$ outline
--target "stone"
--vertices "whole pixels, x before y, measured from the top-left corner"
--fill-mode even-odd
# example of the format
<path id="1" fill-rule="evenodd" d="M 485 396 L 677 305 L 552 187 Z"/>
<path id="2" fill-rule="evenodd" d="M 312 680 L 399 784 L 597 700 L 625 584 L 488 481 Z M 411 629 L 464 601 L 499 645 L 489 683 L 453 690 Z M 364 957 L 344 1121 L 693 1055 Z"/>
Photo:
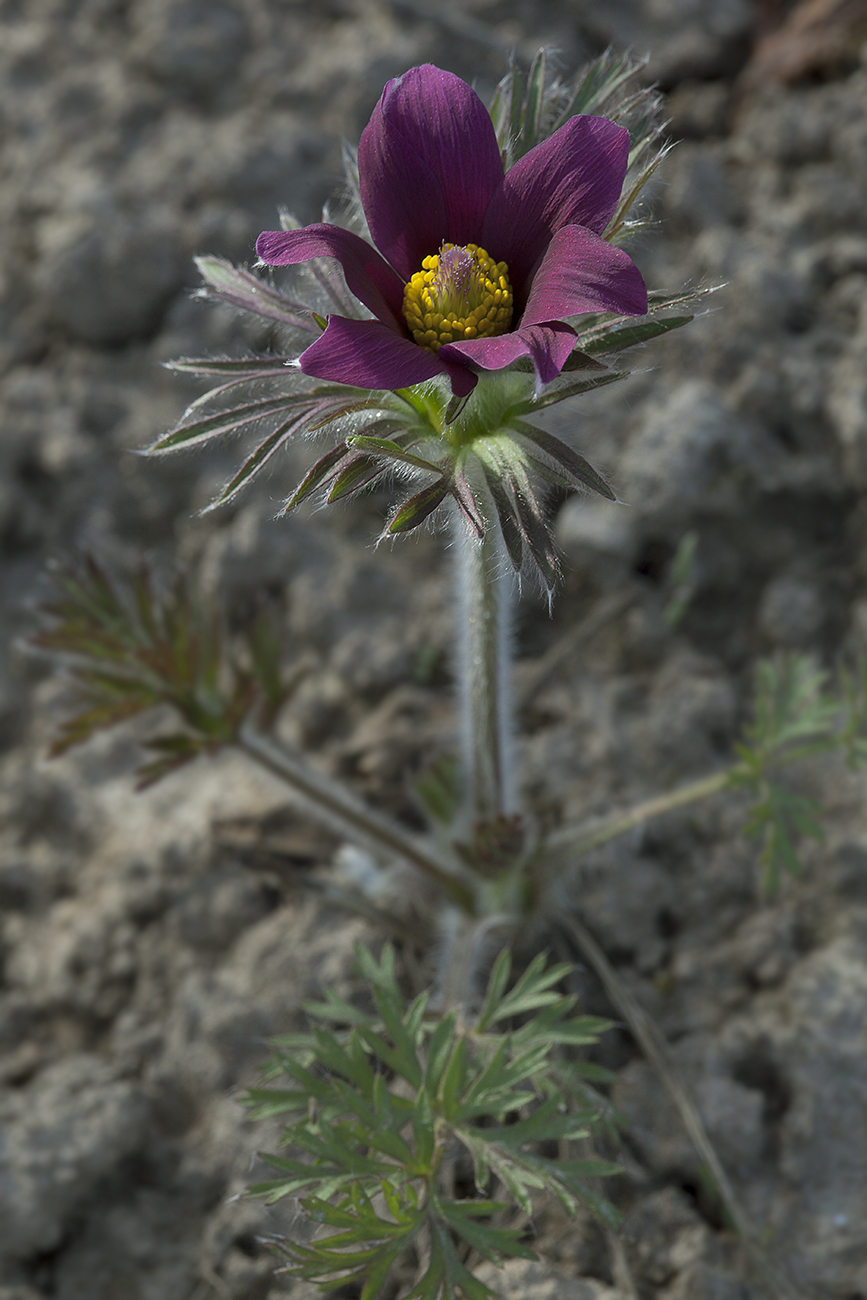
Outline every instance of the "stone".
<path id="1" fill-rule="evenodd" d="M 586 1278 L 571 1278 L 544 1261 L 510 1260 L 501 1268 L 488 1263 L 481 1264 L 475 1271 L 475 1276 L 486 1285 L 494 1289 L 499 1300 L 624 1300 L 623 1293 L 596 1279 Z"/>
<path id="2" fill-rule="evenodd" d="M 867 333 L 859 332 L 834 367 L 827 389 L 827 413 L 841 448 L 845 466 L 853 483 L 860 487 L 867 483 L 867 379 L 864 374 L 867 363 Z"/>
<path id="3" fill-rule="evenodd" d="M 816 583 L 794 574 L 784 574 L 775 579 L 765 588 L 760 601 L 758 619 L 762 631 L 773 644 L 786 647 L 805 646 L 813 642 L 821 630 L 825 617 L 825 610 L 821 592 Z"/>
<path id="4" fill-rule="evenodd" d="M 742 207 L 736 192 L 728 180 L 722 158 L 710 147 L 684 143 L 673 154 L 670 179 L 664 193 L 662 209 L 665 218 L 677 229 L 687 233 L 712 230 L 720 226 L 730 226 L 738 222 L 742 215 Z"/>
<path id="5" fill-rule="evenodd" d="M 680 1039 L 672 1051 L 672 1060 L 704 1122 L 708 1134 L 725 1168 L 738 1186 L 754 1177 L 766 1144 L 764 1096 L 760 1090 L 737 1081 L 703 1035 Z M 701 1162 L 667 1089 L 657 1072 L 644 1060 L 635 1060 L 620 1073 L 613 1094 L 614 1105 L 630 1118 L 630 1128 L 644 1162 L 655 1174 L 700 1186 L 699 1167 Z"/>
<path id="6" fill-rule="evenodd" d="M 78 343 L 119 346 L 153 334 L 170 302 L 190 275 L 178 228 L 156 210 L 142 214 L 118 208 L 108 196 L 95 195 L 92 200 L 93 214 L 86 212 L 57 220 L 41 229 L 42 254 L 36 281 L 37 291 L 43 296 L 48 324 L 59 327 Z"/>
<path id="7" fill-rule="evenodd" d="M 251 33 L 249 19 L 244 7 L 222 0 L 218 4 L 204 3 L 199 0 L 157 0 L 152 3 L 139 3 L 133 7 L 136 36 L 132 49 L 133 58 L 156 78 L 171 85 L 173 90 L 185 97 L 199 97 L 209 94 L 230 82 L 237 74 L 239 64 L 250 49 Z"/>
<path id="8" fill-rule="evenodd" d="M 753 20 L 752 10 L 745 0 L 709 0 L 708 4 L 695 0 L 658 0 L 651 6 L 641 4 L 639 0 L 624 0 L 626 2 L 589 11 L 585 20 L 601 43 L 609 42 L 622 48 L 631 47 L 652 50 L 648 71 L 650 78 L 669 88 L 685 78 L 711 78 L 738 66 L 740 53 L 750 33 Z"/>
<path id="9" fill-rule="evenodd" d="M 867 964 L 859 939 L 843 937 L 811 954 L 794 969 L 781 995 L 790 1017 L 788 1030 L 781 1023 L 774 1033 L 792 1091 L 792 1103 L 780 1122 L 781 1171 L 788 1185 L 803 1188 L 803 1202 L 791 1207 L 780 1226 L 791 1246 L 791 1266 L 803 1281 L 820 1291 L 834 1285 L 853 1294 L 867 1287 L 867 1262 L 864 1258 L 861 1226 L 867 1213 L 867 1185 L 864 1181 L 862 1153 L 867 1142 L 867 1116 L 864 1105 L 864 1063 L 867 1058 L 867 1033 L 863 1013 L 867 992 Z"/>
<path id="10" fill-rule="evenodd" d="M 744 1284 L 737 1279 L 706 1263 L 700 1262 L 682 1271 L 675 1282 L 657 1293 L 660 1300 L 750 1300 L 750 1292 Z"/>
<path id="11" fill-rule="evenodd" d="M 632 1270 L 643 1282 L 659 1286 L 671 1280 L 688 1257 L 700 1256 L 712 1235 L 684 1193 L 670 1186 L 650 1193 L 633 1208 L 624 1221 L 622 1233 Z"/>
<path id="12" fill-rule="evenodd" d="M 118 1077 L 110 1063 L 92 1055 L 71 1056 L 45 1070 L 26 1092 L 7 1092 L 0 1096 L 0 1156 L 0 1259 L 20 1260 L 58 1248 L 71 1218 L 125 1159 L 141 1149 L 147 1134 L 148 1104 L 139 1085 Z"/>
<path id="13" fill-rule="evenodd" d="M 640 540 L 635 512 L 628 507 L 591 497 L 574 496 L 566 502 L 557 515 L 555 535 L 558 546 L 564 554 L 567 568 L 603 588 L 610 589 L 623 579 L 637 556 Z"/>
<path id="14" fill-rule="evenodd" d="M 669 535 L 681 530 L 700 502 L 705 513 L 730 514 L 741 508 L 745 490 L 758 473 L 760 461 L 748 426 L 727 410 L 714 388 L 703 379 L 691 379 L 649 405 L 636 435 L 632 440 L 620 466 L 625 482 L 620 494 L 641 517 L 645 528 L 650 524 Z"/>

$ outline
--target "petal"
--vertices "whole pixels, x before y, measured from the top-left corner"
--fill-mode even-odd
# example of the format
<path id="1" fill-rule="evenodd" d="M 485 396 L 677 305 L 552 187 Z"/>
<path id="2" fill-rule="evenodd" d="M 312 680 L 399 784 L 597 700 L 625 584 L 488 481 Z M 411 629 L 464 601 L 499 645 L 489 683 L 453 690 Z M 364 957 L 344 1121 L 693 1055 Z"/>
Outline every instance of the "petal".
<path id="1" fill-rule="evenodd" d="M 582 226 L 570 225 L 562 228 L 554 234 L 541 264 L 533 279 L 525 309 L 520 321 L 520 328 L 591 312 L 614 312 L 624 315 L 644 315 L 647 310 L 647 291 L 642 276 L 627 254 Z"/>
<path id="2" fill-rule="evenodd" d="M 528 356 L 532 359 L 540 384 L 546 384 L 558 375 L 575 345 L 575 330 L 565 322 L 553 322 L 546 325 L 531 325 L 498 337 L 477 339 L 446 345 L 439 352 L 440 359 L 462 358 L 484 369 L 496 370 L 504 368 L 521 357 Z"/>
<path id="3" fill-rule="evenodd" d="M 382 322 L 403 330 L 403 284 L 393 270 L 367 242 L 351 232 L 330 224 L 318 223 L 295 231 L 262 232 L 257 240 L 256 251 L 261 260 L 271 266 L 295 265 L 317 257 L 334 257 L 341 263 L 349 290 Z"/>
<path id="4" fill-rule="evenodd" d="M 555 232 L 566 224 L 579 224 L 600 235 L 605 230 L 620 197 L 628 162 L 629 132 L 604 118 L 578 114 L 511 168 L 491 200 L 482 225 L 480 242 L 495 259 L 507 262 L 513 287 L 520 294 Z"/>
<path id="5" fill-rule="evenodd" d="M 444 239 L 459 245 L 478 241 L 483 217 L 492 195 L 504 178 L 495 132 L 487 109 L 473 90 L 461 79 L 429 64 L 415 69 L 388 83 L 359 144 L 358 161 L 362 201 L 374 243 L 406 281 L 421 267 L 422 258 L 437 252 Z"/>
<path id="6" fill-rule="evenodd" d="M 360 321 L 332 315 L 322 336 L 300 355 L 299 364 L 303 373 L 322 379 L 373 390 L 394 390 L 425 381 L 446 372 L 451 379 L 453 390 L 457 396 L 466 395 L 477 383 L 476 377 L 461 363 L 448 364 L 379 321 Z"/>

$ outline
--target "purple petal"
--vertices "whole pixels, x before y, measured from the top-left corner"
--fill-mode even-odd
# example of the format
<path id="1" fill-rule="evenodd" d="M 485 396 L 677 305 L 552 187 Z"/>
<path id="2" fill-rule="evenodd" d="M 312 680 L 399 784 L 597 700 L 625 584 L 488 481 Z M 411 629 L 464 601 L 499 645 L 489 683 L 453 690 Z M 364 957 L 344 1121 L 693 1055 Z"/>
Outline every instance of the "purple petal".
<path id="1" fill-rule="evenodd" d="M 555 231 L 566 225 L 579 224 L 600 235 L 606 227 L 619 201 L 628 161 L 629 132 L 604 118 L 581 115 L 572 118 L 511 168 L 492 197 L 482 225 L 480 243 L 498 261 L 507 261 L 512 285 L 520 296 Z"/>
<path id="2" fill-rule="evenodd" d="M 642 276 L 627 254 L 581 226 L 571 225 L 562 228 L 554 234 L 540 267 L 533 279 L 526 306 L 520 321 L 520 328 L 591 312 L 613 312 L 624 315 L 644 315 L 647 310 L 647 291 Z"/>
<path id="3" fill-rule="evenodd" d="M 319 223 L 294 231 L 263 232 L 257 240 L 256 251 L 262 261 L 273 266 L 295 265 L 317 257 L 334 257 L 341 263 L 349 290 L 382 322 L 403 331 L 403 283 L 378 253 L 365 241 L 351 232 L 330 224 Z"/>
<path id="4" fill-rule="evenodd" d="M 463 364 L 440 361 L 437 355 L 422 348 L 379 321 L 360 321 L 332 315 L 322 336 L 300 355 L 299 364 L 305 374 L 330 381 L 375 390 L 394 390 L 422 382 L 445 372 L 450 376 L 455 395 L 463 396 L 475 386 L 477 379 Z"/>
<path id="5" fill-rule="evenodd" d="M 502 164 L 492 122 L 483 102 L 463 80 L 432 65 L 416 68 L 388 83 L 359 144 L 358 161 L 362 201 L 374 243 L 406 281 L 421 267 L 422 258 L 437 252 L 444 239 L 459 245 L 478 241 L 482 221 L 492 195 L 503 180 Z"/>
<path id="6" fill-rule="evenodd" d="M 546 325 L 531 325 L 495 338 L 483 338 L 445 345 L 438 355 L 443 359 L 460 357 L 484 369 L 495 370 L 503 368 L 522 357 L 529 356 L 532 360 L 541 384 L 547 384 L 560 373 L 575 344 L 575 330 L 565 322 L 552 322 Z"/>

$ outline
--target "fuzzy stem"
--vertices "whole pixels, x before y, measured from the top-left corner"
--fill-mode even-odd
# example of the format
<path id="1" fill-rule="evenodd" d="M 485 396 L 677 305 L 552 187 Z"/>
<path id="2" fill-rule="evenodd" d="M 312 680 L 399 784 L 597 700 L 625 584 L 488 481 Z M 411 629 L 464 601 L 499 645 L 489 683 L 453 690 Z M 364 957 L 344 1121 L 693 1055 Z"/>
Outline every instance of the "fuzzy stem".
<path id="1" fill-rule="evenodd" d="M 568 849 L 573 856 L 582 856 L 652 819 L 704 799 L 722 791 L 730 785 L 733 773 L 740 769 L 741 764 L 735 764 L 721 772 L 691 782 L 669 793 L 649 799 L 624 812 L 612 814 L 593 827 L 584 825 L 563 827 L 550 837 L 548 846 L 550 850 Z"/>
<path id="2" fill-rule="evenodd" d="M 395 824 L 363 804 L 347 791 L 308 767 L 272 740 L 245 723 L 236 742 L 240 749 L 289 785 L 302 797 L 319 820 L 329 827 L 338 826 L 356 842 L 378 853 L 395 856 L 413 864 L 436 882 L 448 897 L 464 910 L 470 912 L 474 910 L 473 892 L 425 848 Z"/>
<path id="3" fill-rule="evenodd" d="M 465 805 L 467 820 L 473 825 L 513 810 L 510 749 L 513 731 L 510 686 L 513 579 L 506 569 L 498 533 L 490 528 L 481 542 L 477 540 L 457 513 L 454 522 L 459 588 L 459 628 L 457 654 L 463 766 L 468 786 Z"/>
<path id="4" fill-rule="evenodd" d="M 516 917 L 505 913 L 489 915 L 480 919 L 451 910 L 441 918 L 442 930 L 442 943 L 437 962 L 436 992 L 435 1003 L 437 1009 L 444 1012 L 452 1008 L 460 1008 L 465 1016 L 472 1015 L 477 1008 L 483 993 L 489 969 L 490 935 L 497 930 L 505 931 L 502 946 L 510 946 L 516 926 Z"/>

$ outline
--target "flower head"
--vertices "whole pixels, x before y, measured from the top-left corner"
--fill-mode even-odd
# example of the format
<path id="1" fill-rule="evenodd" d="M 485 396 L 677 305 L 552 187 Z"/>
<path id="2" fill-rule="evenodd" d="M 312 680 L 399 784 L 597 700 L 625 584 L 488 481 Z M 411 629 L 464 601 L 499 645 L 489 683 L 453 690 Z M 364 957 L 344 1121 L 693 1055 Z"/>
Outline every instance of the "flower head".
<path id="1" fill-rule="evenodd" d="M 299 357 L 181 358 L 173 369 L 219 380 L 216 388 L 192 402 L 177 425 L 149 449 L 161 455 L 229 434 L 249 433 L 253 445 L 211 505 L 232 501 L 297 436 L 327 430 L 334 440 L 284 502 L 284 513 L 317 492 L 331 503 L 388 478 L 399 490 L 384 530 L 389 535 L 410 531 L 451 502 L 477 537 L 497 528 L 515 569 L 535 569 L 550 590 L 558 568 L 543 496 L 546 487 L 590 489 L 613 500 L 613 490 L 572 447 L 528 419 L 556 403 L 628 376 L 628 367 L 609 368 L 608 359 L 685 323 L 708 290 L 648 299 L 644 283 L 619 243 L 651 223 L 636 205 L 665 152 L 660 98 L 653 89 L 627 87 L 642 65 L 608 51 L 566 83 L 551 75 L 544 49 L 526 74 L 513 65 L 498 87 L 489 112 L 463 80 L 431 66 L 416 68 L 387 85 L 347 169 L 360 231 L 366 226 L 370 240 L 330 222 L 263 233 L 256 245 L 263 265 L 298 266 L 298 298 L 216 257 L 196 259 L 206 284 L 200 293 L 274 322 L 294 340 L 305 333 L 312 341 Z M 333 312 L 326 323 L 318 311 L 327 299 Z"/>
<path id="2" fill-rule="evenodd" d="M 602 238 L 620 199 L 629 158 L 629 132 L 603 117 L 575 115 L 505 172 L 490 113 L 469 85 L 454 75 L 425 64 L 388 83 L 361 138 L 358 154 L 360 195 L 373 245 L 347 230 L 323 222 L 293 231 L 263 232 L 256 244 L 261 262 L 274 266 L 294 265 L 322 256 L 339 260 L 349 289 L 374 316 L 366 321 L 331 314 L 325 332 L 300 355 L 299 366 L 308 375 L 371 390 L 397 390 L 447 374 L 455 397 L 467 396 L 477 384 L 478 371 L 498 371 L 529 357 L 541 386 L 557 377 L 575 346 L 576 332 L 569 318 L 589 313 L 645 314 L 648 296 L 642 277 L 626 253 Z"/>

